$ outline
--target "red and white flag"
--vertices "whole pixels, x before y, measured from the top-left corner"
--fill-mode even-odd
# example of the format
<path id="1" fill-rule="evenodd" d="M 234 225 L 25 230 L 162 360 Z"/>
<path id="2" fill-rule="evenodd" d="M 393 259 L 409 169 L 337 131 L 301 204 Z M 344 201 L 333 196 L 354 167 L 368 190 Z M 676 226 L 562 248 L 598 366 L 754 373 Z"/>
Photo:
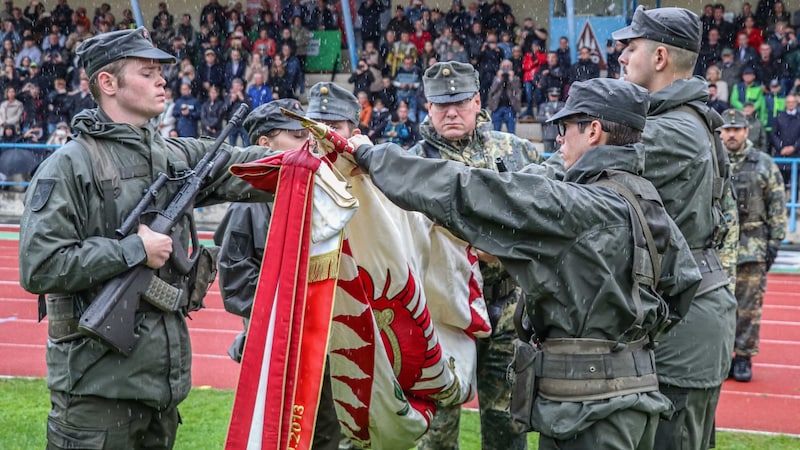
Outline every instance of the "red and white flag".
<path id="1" fill-rule="evenodd" d="M 310 448 L 326 346 L 329 357 L 334 401 L 343 433 L 363 447 L 377 449 L 409 449 L 426 432 L 438 404 L 451 405 L 467 402 L 475 393 L 476 337 L 488 335 L 490 327 L 480 288 L 482 284 L 475 250 L 420 214 L 407 212 L 390 203 L 365 175 L 348 175 L 349 192 L 343 192 L 341 181 L 333 180 L 330 167 L 312 161 L 307 150 L 299 150 L 238 167 L 233 171 L 257 187 L 276 193 L 276 201 L 249 330 L 226 449 L 262 448 L 291 449 Z M 340 173 L 352 174 L 353 163 L 343 158 L 333 158 Z M 358 200 L 358 211 L 354 206 L 350 193 Z M 343 226 L 345 239 L 340 239 Z"/>

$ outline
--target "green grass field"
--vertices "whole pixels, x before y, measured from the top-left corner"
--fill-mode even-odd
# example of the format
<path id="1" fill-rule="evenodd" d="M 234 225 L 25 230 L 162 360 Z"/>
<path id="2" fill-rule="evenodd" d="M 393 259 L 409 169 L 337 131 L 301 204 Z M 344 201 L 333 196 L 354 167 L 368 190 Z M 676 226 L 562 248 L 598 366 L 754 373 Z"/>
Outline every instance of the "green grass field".
<path id="1" fill-rule="evenodd" d="M 3 400 L 0 410 L 3 418 L 0 430 L 0 448 L 7 450 L 24 450 L 45 447 L 46 416 L 49 409 L 48 393 L 43 379 L 0 379 L 0 396 Z M 179 430 L 175 449 L 210 450 L 223 448 L 234 392 L 209 389 L 194 389 L 180 409 L 183 423 Z M 717 433 L 717 448 L 727 450 L 794 450 L 800 447 L 800 439 L 784 436 L 725 432 Z M 460 448 L 464 450 L 480 450 L 479 420 L 476 412 L 466 412 L 461 419 Z M 529 437 L 529 448 L 536 449 L 537 436 L 534 432 Z"/>

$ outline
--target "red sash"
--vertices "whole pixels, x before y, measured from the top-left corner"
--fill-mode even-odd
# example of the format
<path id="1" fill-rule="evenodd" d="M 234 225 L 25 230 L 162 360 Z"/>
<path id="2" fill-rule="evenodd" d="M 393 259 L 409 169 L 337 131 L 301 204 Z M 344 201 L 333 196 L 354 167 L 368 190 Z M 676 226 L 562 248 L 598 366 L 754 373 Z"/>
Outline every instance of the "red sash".
<path id="1" fill-rule="evenodd" d="M 226 449 L 260 448 L 281 450 L 310 448 L 321 386 L 331 317 L 333 296 L 338 270 L 339 251 L 311 256 L 310 236 L 314 171 L 319 167 L 320 161 L 305 150 L 286 152 L 248 164 L 231 167 L 231 172 L 249 182 L 257 188 L 275 192 L 276 196 L 259 282 L 255 296 L 226 445 Z"/>

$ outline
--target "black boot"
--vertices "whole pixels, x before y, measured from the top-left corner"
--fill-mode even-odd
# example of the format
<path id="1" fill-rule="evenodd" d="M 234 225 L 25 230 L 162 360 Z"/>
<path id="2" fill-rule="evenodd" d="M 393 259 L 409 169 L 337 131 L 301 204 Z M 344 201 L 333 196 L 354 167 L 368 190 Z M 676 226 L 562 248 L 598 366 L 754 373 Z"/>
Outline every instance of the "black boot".
<path id="1" fill-rule="evenodd" d="M 752 379 L 751 361 L 749 356 L 741 356 L 737 355 L 733 361 L 733 367 L 732 367 L 734 379 L 739 382 L 748 382 Z"/>

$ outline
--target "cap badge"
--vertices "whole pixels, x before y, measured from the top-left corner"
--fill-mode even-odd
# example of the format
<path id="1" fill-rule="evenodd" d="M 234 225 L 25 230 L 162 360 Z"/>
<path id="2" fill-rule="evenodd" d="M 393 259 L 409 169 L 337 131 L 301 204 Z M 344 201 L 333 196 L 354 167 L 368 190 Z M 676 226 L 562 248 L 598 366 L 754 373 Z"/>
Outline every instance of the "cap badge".
<path id="1" fill-rule="evenodd" d="M 325 86 L 324 86 L 320 88 L 320 94 L 323 95 L 327 95 L 329 91 L 327 87 Z"/>
<path id="2" fill-rule="evenodd" d="M 446 77 L 450 76 L 451 74 L 451 72 L 449 68 L 444 68 L 442 71 L 442 75 Z"/>

